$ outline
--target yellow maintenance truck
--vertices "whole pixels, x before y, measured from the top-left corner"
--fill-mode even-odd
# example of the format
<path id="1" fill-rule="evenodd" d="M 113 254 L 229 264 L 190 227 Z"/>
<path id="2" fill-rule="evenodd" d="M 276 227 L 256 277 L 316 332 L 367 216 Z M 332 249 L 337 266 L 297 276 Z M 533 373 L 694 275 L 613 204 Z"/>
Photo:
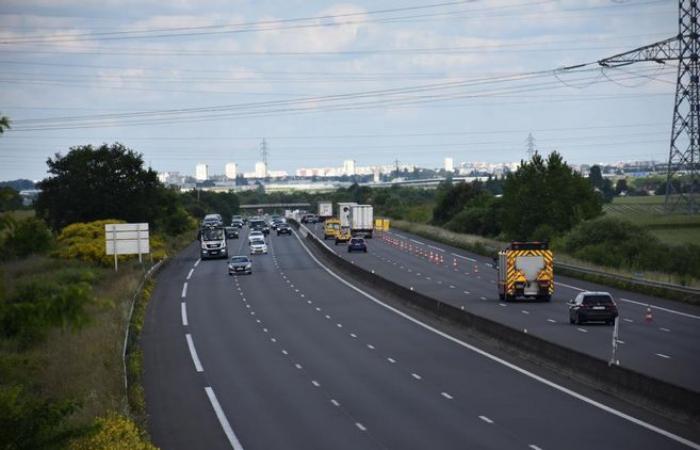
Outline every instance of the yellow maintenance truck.
<path id="1" fill-rule="evenodd" d="M 332 217 L 325 220 L 324 225 L 324 240 L 329 239 L 335 239 L 340 229 L 340 220 L 334 217 Z"/>
<path id="2" fill-rule="evenodd" d="M 497 262 L 499 299 L 509 301 L 519 298 L 544 300 L 549 301 L 554 291 L 553 255 L 546 242 L 512 242 L 509 247 L 499 252 Z"/>

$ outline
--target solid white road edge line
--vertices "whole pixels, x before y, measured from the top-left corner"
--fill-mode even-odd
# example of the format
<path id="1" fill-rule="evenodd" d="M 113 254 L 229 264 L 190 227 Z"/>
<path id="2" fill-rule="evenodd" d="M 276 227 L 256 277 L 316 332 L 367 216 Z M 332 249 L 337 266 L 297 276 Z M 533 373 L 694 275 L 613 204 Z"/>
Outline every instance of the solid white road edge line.
<path id="1" fill-rule="evenodd" d="M 655 309 L 684 317 L 693 319 L 700 320 L 700 316 L 671 309 L 653 305 L 642 302 L 632 300 L 624 298 L 618 299 L 621 301 Z"/>
<path id="2" fill-rule="evenodd" d="M 187 292 L 188 283 L 186 282 L 184 282 L 181 295 L 182 298 L 186 298 Z"/>
<path id="3" fill-rule="evenodd" d="M 296 232 L 294 231 L 295 236 L 309 256 L 323 269 L 333 277 L 345 285 L 377 304 L 412 322 L 417 325 L 461 346 L 517 372 L 563 393 L 625 420 L 687 446 L 696 450 L 700 450 L 700 444 L 694 442 L 627 414 L 576 392 L 520 367 L 441 331 L 385 303 L 342 278 L 318 260 L 311 252 Z"/>
<path id="4" fill-rule="evenodd" d="M 196 371 L 199 372 L 203 372 L 203 368 L 199 359 L 192 339 L 191 334 L 187 333 L 189 334 L 186 334 L 186 339 Z"/>
<path id="5" fill-rule="evenodd" d="M 471 262 L 477 262 L 477 260 L 472 258 L 461 255 L 455 253 L 451 253 L 451 255 L 455 257 L 460 258 L 467 260 Z"/>
<path id="6" fill-rule="evenodd" d="M 231 446 L 235 450 L 242 450 L 244 449 L 238 438 L 232 428 L 216 397 L 215 393 L 211 387 L 205 387 L 205 391 L 208 397 L 223 430 Z"/>
<path id="7" fill-rule="evenodd" d="M 185 302 L 181 302 L 181 307 L 182 325 L 184 326 L 188 326 L 188 319 L 187 315 L 186 304 Z"/>

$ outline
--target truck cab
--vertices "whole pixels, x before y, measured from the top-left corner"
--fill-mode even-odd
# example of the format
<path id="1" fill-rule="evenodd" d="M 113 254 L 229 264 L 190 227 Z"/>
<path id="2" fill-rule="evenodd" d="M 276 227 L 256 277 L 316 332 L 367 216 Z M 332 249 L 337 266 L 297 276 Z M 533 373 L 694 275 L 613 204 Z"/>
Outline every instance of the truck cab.
<path id="1" fill-rule="evenodd" d="M 224 226 L 204 226 L 199 230 L 198 237 L 200 244 L 200 253 L 202 259 L 217 258 L 228 258 L 228 251 L 225 230 Z"/>

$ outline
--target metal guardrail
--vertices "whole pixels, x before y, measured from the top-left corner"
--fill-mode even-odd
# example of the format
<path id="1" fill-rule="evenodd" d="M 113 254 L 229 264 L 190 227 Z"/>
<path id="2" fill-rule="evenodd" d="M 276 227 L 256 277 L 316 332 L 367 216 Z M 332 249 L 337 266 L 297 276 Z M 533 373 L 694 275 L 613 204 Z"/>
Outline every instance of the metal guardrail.
<path id="1" fill-rule="evenodd" d="M 165 260 L 164 259 L 151 266 L 141 279 L 135 292 L 132 297 L 125 330 L 122 352 L 123 377 L 127 412 L 129 407 L 128 394 L 128 382 L 127 365 L 126 361 L 129 344 L 129 340 L 131 332 L 131 323 L 134 309 L 137 298 L 141 295 L 145 282 L 158 270 L 161 268 Z"/>
<path id="2" fill-rule="evenodd" d="M 626 276 L 578 266 L 555 261 L 555 269 L 558 267 L 571 271 L 603 277 L 648 287 L 671 290 L 686 294 L 695 295 L 700 295 L 700 289 L 692 287 L 679 285 L 678 284 L 649 280 L 645 280 L 633 277 Z"/>

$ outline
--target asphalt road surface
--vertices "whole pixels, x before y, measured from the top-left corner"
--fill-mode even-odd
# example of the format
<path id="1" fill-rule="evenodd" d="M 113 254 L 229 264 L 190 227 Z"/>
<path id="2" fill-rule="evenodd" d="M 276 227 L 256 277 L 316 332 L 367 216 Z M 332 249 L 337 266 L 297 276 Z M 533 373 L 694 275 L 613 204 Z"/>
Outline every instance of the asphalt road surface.
<path id="1" fill-rule="evenodd" d="M 227 276 L 226 260 L 199 261 L 196 243 L 174 258 L 162 271 L 149 305 L 143 336 L 145 389 L 150 433 L 155 444 L 164 449 L 506 449 L 700 449 L 700 445 L 586 397 L 438 331 L 383 304 L 360 286 L 351 286 L 316 262 L 296 236 L 269 237 L 270 254 L 254 256 L 253 275 Z M 238 254 L 245 254 L 246 233 L 241 233 L 241 239 L 229 241 Z"/>
<path id="2" fill-rule="evenodd" d="M 555 293 L 550 303 L 527 301 L 507 302 L 499 300 L 497 289 L 497 274 L 490 259 L 404 232 L 395 230 L 366 240 L 369 253 L 348 253 L 345 244 L 335 246 L 331 239 L 326 242 L 340 256 L 393 281 L 466 310 L 557 343 L 609 361 L 612 350 L 612 327 L 601 323 L 587 323 L 583 325 L 569 324 L 567 301 L 583 290 L 612 292 L 620 310 L 618 345 L 616 359 L 622 365 L 652 376 L 700 392 L 700 308 L 561 276 L 555 274 Z M 652 312 L 652 321 L 647 321 L 645 315 L 649 306 Z M 313 231 L 322 238 L 322 231 L 319 226 L 312 226 Z"/>

